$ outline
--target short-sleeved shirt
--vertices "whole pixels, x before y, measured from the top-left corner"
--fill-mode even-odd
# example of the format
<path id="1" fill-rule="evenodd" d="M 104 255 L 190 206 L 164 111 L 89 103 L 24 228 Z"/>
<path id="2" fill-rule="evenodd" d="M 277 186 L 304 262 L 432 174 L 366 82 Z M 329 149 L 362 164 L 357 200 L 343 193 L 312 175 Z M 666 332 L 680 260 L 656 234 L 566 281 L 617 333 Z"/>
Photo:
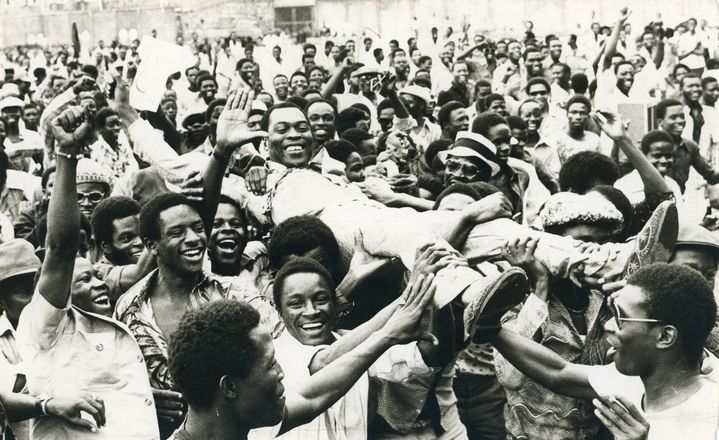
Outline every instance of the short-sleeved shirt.
<path id="1" fill-rule="evenodd" d="M 719 426 L 719 385 L 713 377 L 702 377 L 703 385 L 695 394 L 685 401 L 667 410 L 655 412 L 644 412 L 642 404 L 645 392 L 644 386 L 639 376 L 626 376 L 617 370 L 616 365 L 613 363 L 608 365 L 585 367 L 590 384 L 600 396 L 625 396 L 638 410 L 642 411 L 650 426 L 649 434 L 647 440 L 674 440 L 681 439 L 712 440 L 716 438 L 717 426 Z"/>
<path id="2" fill-rule="evenodd" d="M 152 387 L 162 389 L 172 389 L 174 383 L 170 377 L 168 361 L 168 344 L 167 339 L 160 329 L 155 319 L 150 297 L 151 290 L 156 284 L 159 271 L 156 269 L 127 291 L 117 302 L 114 316 L 129 327 L 131 333 L 137 341 L 144 356 Z M 259 312 L 261 321 L 275 338 L 281 333 L 283 325 L 276 310 L 267 299 L 257 294 L 242 292 L 235 286 L 233 277 L 217 277 L 211 274 L 203 273 L 203 277 L 193 290 L 189 298 L 190 308 L 196 308 L 211 301 L 222 299 L 231 299 L 244 301 L 252 306 Z"/>
<path id="3" fill-rule="evenodd" d="M 17 333 L 18 346 L 26 367 L 27 385 L 30 394 L 37 396 L 57 396 L 82 393 L 91 393 L 103 399 L 105 405 L 106 425 L 94 433 L 77 427 L 54 417 L 43 417 L 35 419 L 31 426 L 31 438 L 40 440 L 47 439 L 131 439 L 154 440 L 160 438 L 154 401 L 142 353 L 128 329 L 123 324 L 111 319 L 83 311 L 70 305 L 70 297 L 64 309 L 55 308 L 36 290 L 30 303 L 25 307 L 19 321 Z"/>

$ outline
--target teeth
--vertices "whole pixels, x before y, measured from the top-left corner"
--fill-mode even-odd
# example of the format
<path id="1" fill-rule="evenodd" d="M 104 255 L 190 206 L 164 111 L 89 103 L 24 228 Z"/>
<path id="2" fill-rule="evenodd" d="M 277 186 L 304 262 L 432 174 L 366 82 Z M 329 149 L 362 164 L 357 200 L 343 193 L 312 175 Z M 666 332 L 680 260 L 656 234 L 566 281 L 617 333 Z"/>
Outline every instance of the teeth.
<path id="1" fill-rule="evenodd" d="M 324 325 L 321 323 L 309 323 L 311 324 L 306 324 L 301 327 L 305 330 L 313 330 L 321 328 Z"/>
<path id="2" fill-rule="evenodd" d="M 190 257 L 198 257 L 201 255 L 201 251 L 198 249 L 191 249 L 193 250 L 189 250 L 182 252 L 182 255 Z"/>
<path id="3" fill-rule="evenodd" d="M 99 296 L 93 300 L 94 303 L 100 305 L 109 305 L 109 299 L 107 295 L 101 295 Z"/>
<path id="4" fill-rule="evenodd" d="M 237 244 L 235 240 L 231 239 L 225 239 L 218 242 L 218 247 L 219 247 L 225 250 L 233 250 L 237 248 Z"/>
<path id="5" fill-rule="evenodd" d="M 292 146 L 286 147 L 286 151 L 293 153 L 296 152 L 300 152 L 303 150 L 302 146 L 298 146 L 294 145 Z"/>

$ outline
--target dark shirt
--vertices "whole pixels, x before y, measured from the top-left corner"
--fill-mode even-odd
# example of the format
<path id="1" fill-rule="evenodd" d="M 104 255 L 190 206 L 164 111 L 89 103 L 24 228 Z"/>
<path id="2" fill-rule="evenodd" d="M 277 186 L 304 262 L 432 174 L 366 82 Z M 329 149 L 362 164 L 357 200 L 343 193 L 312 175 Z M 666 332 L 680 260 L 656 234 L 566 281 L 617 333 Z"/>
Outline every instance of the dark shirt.
<path id="1" fill-rule="evenodd" d="M 692 167 L 710 184 L 714 184 L 719 183 L 719 176 L 708 162 L 700 153 L 698 145 L 694 141 L 683 138 L 680 144 L 677 145 L 674 154 L 674 162 L 669 174 L 679 185 L 682 192 L 684 192 L 690 169 Z"/>

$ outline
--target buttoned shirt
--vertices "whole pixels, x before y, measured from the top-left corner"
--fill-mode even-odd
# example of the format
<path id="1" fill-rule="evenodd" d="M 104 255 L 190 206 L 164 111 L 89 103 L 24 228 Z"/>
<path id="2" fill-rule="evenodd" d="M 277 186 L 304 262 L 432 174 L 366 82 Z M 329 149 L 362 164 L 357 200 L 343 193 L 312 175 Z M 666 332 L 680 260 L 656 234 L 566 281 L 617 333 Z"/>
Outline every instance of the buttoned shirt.
<path id="1" fill-rule="evenodd" d="M 29 394 L 37 396 L 57 396 L 82 393 L 91 393 L 103 399 L 105 407 L 106 424 L 95 433 L 83 428 L 79 428 L 55 417 L 43 417 L 34 419 L 31 425 L 31 435 L 33 439 L 65 439 L 69 440 L 86 439 L 133 439 L 154 440 L 160 438 L 153 397 L 141 351 L 127 328 L 123 324 L 111 319 L 83 311 L 71 305 L 69 296 L 65 308 L 59 309 L 51 304 L 36 290 L 30 303 L 25 308 L 18 323 L 17 338 L 21 356 L 25 361 Z"/>
<path id="2" fill-rule="evenodd" d="M 167 338 L 157 324 L 151 302 L 150 293 L 157 284 L 159 270 L 157 268 L 126 292 L 117 302 L 114 316 L 129 327 L 131 333 L 137 341 L 144 357 L 152 388 L 171 389 L 174 384 L 169 372 Z M 235 283 L 234 277 L 218 277 L 212 274 L 202 273 L 201 279 L 191 292 L 189 299 L 189 308 L 193 309 L 209 302 L 221 299 L 245 300 L 259 312 L 262 322 L 274 337 L 278 336 L 283 326 L 277 313 L 268 300 L 256 294 L 242 292 Z"/>
<path id="3" fill-rule="evenodd" d="M 406 132 L 410 136 L 417 146 L 421 154 L 424 154 L 427 148 L 432 142 L 441 138 L 442 136 L 442 131 L 439 125 L 432 122 L 425 118 L 424 118 L 421 127 L 414 118 L 399 118 L 395 115 L 393 122 L 393 128 L 399 130 Z"/>

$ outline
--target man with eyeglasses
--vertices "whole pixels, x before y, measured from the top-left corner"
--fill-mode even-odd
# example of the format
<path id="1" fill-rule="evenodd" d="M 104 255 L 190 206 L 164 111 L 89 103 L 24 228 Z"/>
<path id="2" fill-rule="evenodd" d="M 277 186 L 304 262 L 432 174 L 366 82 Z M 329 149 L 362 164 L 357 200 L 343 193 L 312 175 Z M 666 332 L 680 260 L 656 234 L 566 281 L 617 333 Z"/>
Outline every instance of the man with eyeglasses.
<path id="1" fill-rule="evenodd" d="M 91 218 L 95 208 L 103 199 L 109 195 L 111 188 L 111 171 L 90 159 L 79 159 L 77 167 L 77 174 L 76 178 L 77 188 L 77 196 L 80 207 L 80 211 L 89 219 Z"/>
<path id="2" fill-rule="evenodd" d="M 636 271 L 627 281 L 626 285 L 607 299 L 614 316 L 604 326 L 606 338 L 611 347 L 606 355 L 614 361 L 604 366 L 585 366 L 570 362 L 548 349 L 505 329 L 500 329 L 492 342 L 496 349 L 520 371 L 543 386 L 556 393 L 592 401 L 596 408 L 593 412 L 616 438 L 657 440 L 686 438 L 697 439 L 714 439 L 719 421 L 719 388 L 716 383 L 719 371 L 715 368 L 707 375 L 702 374 L 702 365 L 717 363 L 715 357 L 705 355 L 704 344 L 716 320 L 717 306 L 711 288 L 701 274 L 690 268 L 666 264 L 652 264 Z"/>

